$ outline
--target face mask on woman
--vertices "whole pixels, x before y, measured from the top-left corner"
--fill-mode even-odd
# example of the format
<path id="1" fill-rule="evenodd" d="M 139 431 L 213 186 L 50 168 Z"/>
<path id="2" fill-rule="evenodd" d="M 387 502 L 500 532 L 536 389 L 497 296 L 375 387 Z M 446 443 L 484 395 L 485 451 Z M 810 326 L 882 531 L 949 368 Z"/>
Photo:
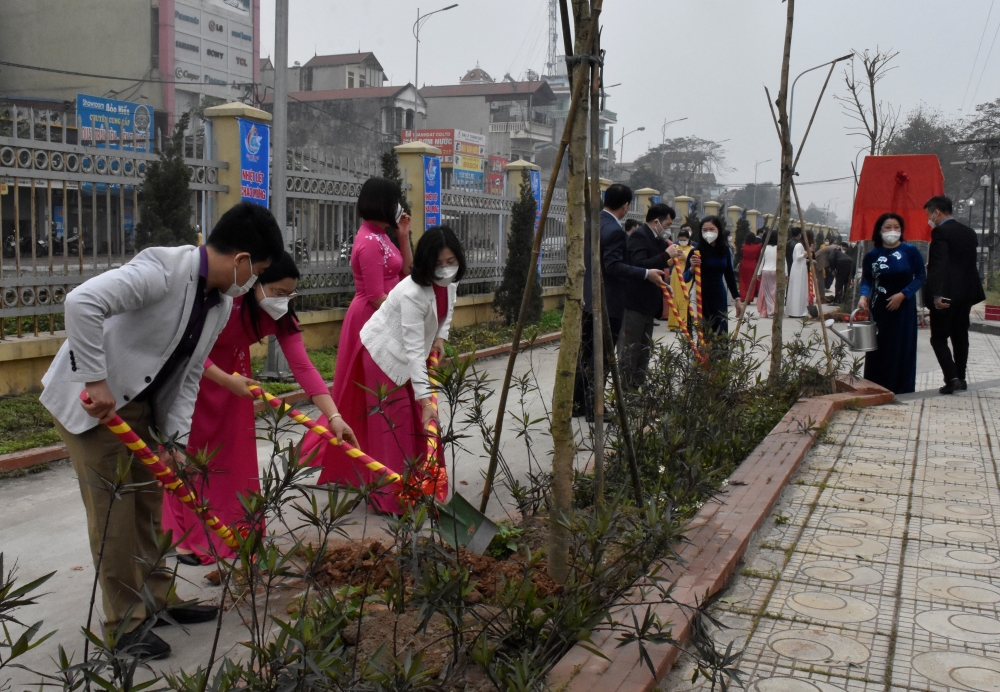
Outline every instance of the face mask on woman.
<path id="1" fill-rule="evenodd" d="M 275 297 L 267 296 L 259 301 L 260 307 L 270 316 L 277 321 L 287 313 L 290 299 L 288 296 L 281 296 Z"/>
<path id="2" fill-rule="evenodd" d="M 710 244 L 714 243 L 718 237 L 718 232 L 712 231 L 703 231 L 702 235 L 705 241 Z"/>
<path id="3" fill-rule="evenodd" d="M 901 232 L 897 231 L 882 231 L 882 238 L 885 245 L 891 246 L 895 246 L 899 241 L 901 237 Z"/>
<path id="4" fill-rule="evenodd" d="M 459 266 L 447 266 L 436 269 L 434 283 L 442 287 L 447 286 L 452 283 L 457 275 L 459 270 Z"/>

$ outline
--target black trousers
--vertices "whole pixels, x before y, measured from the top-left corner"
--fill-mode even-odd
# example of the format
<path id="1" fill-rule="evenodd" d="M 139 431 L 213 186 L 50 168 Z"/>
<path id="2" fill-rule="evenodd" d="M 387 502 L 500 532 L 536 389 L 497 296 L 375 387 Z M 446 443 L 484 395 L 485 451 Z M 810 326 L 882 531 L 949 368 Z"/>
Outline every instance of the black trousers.
<path id="1" fill-rule="evenodd" d="M 931 344 L 943 373 L 946 384 L 955 378 L 965 380 L 969 349 L 969 328 L 972 303 L 966 302 L 955 302 L 948 308 L 940 311 L 931 304 L 930 311 Z M 949 349 L 949 338 L 952 342 Z"/>
<path id="2" fill-rule="evenodd" d="M 836 280 L 836 298 L 839 300 L 845 299 L 847 290 L 853 280 L 854 268 L 853 262 L 847 261 L 848 262 L 838 263 L 835 268 Z"/>
<path id="3" fill-rule="evenodd" d="M 654 316 L 641 313 L 630 309 L 626 309 L 623 316 L 620 339 L 617 352 L 621 376 L 625 389 L 637 389 L 645 383 L 648 365 L 650 360 L 653 341 Z"/>
<path id="4" fill-rule="evenodd" d="M 581 342 L 575 380 L 573 412 L 574 416 L 585 415 L 591 416 L 593 412 L 594 390 L 593 364 L 595 351 L 593 313 L 584 312 L 582 321 Z M 609 317 L 611 332 L 612 344 L 617 345 L 622 323 L 622 318 Z M 605 357 L 605 378 L 608 374 L 607 358 Z"/>

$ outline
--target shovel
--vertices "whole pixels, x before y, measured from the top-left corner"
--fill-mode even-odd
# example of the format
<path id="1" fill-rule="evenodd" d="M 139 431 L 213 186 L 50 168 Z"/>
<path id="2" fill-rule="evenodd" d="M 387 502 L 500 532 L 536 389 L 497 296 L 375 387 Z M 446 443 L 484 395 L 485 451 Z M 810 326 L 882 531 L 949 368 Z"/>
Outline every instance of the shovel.
<path id="1" fill-rule="evenodd" d="M 456 492 L 447 504 L 442 503 L 446 496 L 446 490 L 440 478 L 433 476 L 419 483 L 419 491 L 425 495 L 433 496 L 440 514 L 443 538 L 454 548 L 462 547 L 481 555 L 498 531 L 498 527 Z M 402 492 L 402 477 L 360 450 L 345 442 L 339 441 L 330 430 L 256 386 L 251 386 L 250 391 L 258 398 L 319 435 L 332 444 L 343 448 L 347 455 L 372 471 L 383 474 L 390 482 L 399 484 Z M 437 438 L 429 438 L 429 458 L 436 458 Z M 443 463 L 435 467 L 443 471 Z"/>

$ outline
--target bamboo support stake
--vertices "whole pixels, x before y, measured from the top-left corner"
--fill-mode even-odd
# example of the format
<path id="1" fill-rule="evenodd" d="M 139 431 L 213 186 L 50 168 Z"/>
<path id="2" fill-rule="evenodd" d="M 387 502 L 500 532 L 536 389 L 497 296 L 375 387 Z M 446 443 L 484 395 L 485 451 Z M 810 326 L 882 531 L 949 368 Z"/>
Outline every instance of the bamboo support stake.
<path id="1" fill-rule="evenodd" d="M 573 124 L 588 80 L 583 79 L 574 85 L 563 134 L 553 165 L 553 173 L 549 181 L 543 201 L 541 216 L 533 241 L 529 271 L 519 315 L 512 338 L 512 344 L 499 401 L 489 462 L 479 511 L 485 513 L 495 478 L 507 399 L 514 366 L 519 350 L 521 337 L 530 301 L 530 295 L 534 282 L 542 240 L 556 183 L 565 153 L 570 141 Z M 596 20 L 603 0 L 597 0 L 597 12 L 591 15 L 591 31 L 596 31 Z"/>

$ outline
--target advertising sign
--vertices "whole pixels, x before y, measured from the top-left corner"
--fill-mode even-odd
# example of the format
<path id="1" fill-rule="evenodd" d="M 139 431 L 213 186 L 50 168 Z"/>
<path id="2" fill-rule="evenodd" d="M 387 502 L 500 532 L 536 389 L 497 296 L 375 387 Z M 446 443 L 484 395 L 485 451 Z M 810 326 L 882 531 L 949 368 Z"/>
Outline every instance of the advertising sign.
<path id="1" fill-rule="evenodd" d="M 438 129 L 436 130 L 402 130 L 401 138 L 404 143 L 419 141 L 441 149 L 442 164 L 447 168 L 453 165 L 455 156 L 485 159 L 486 141 L 485 135 L 467 132 L 455 129 Z M 464 170 L 477 170 L 482 172 L 484 168 L 468 168 Z"/>
<path id="2" fill-rule="evenodd" d="M 424 156 L 424 197 L 425 219 L 425 229 L 441 225 L 441 161 L 439 156 Z"/>
<path id="3" fill-rule="evenodd" d="M 536 205 L 535 221 L 534 228 L 536 231 L 540 222 L 542 203 L 541 178 L 540 171 L 534 170 L 530 170 L 529 175 L 532 192 Z"/>
<path id="4" fill-rule="evenodd" d="M 448 130 L 402 130 L 401 140 L 405 143 L 416 141 L 420 141 L 440 149 L 442 153 L 441 156 L 443 163 L 450 165 L 452 161 L 452 157 L 454 150 L 454 130 L 446 129 Z"/>
<path id="5" fill-rule="evenodd" d="M 454 168 L 452 180 L 455 186 L 460 188 L 471 189 L 478 191 L 483 189 L 484 183 L 484 173 Z"/>
<path id="6" fill-rule="evenodd" d="M 248 120 L 238 119 L 240 131 L 241 196 L 243 200 L 253 202 L 266 207 L 269 201 L 269 138 L 270 126 Z"/>
<path id="7" fill-rule="evenodd" d="M 504 170 L 508 161 L 505 157 L 497 156 L 489 156 L 487 161 L 486 172 L 486 187 L 485 191 L 490 194 L 498 195 L 502 195 L 504 190 Z"/>
<path id="8" fill-rule="evenodd" d="M 453 168 L 456 172 L 460 170 L 480 173 L 484 173 L 486 160 L 477 156 L 463 155 L 457 153 L 453 155 Z"/>
<path id="9" fill-rule="evenodd" d="M 143 152 L 152 151 L 152 141 L 151 130 L 154 115 L 153 108 L 147 105 L 78 94 L 77 101 L 78 143 L 97 147 Z"/>

